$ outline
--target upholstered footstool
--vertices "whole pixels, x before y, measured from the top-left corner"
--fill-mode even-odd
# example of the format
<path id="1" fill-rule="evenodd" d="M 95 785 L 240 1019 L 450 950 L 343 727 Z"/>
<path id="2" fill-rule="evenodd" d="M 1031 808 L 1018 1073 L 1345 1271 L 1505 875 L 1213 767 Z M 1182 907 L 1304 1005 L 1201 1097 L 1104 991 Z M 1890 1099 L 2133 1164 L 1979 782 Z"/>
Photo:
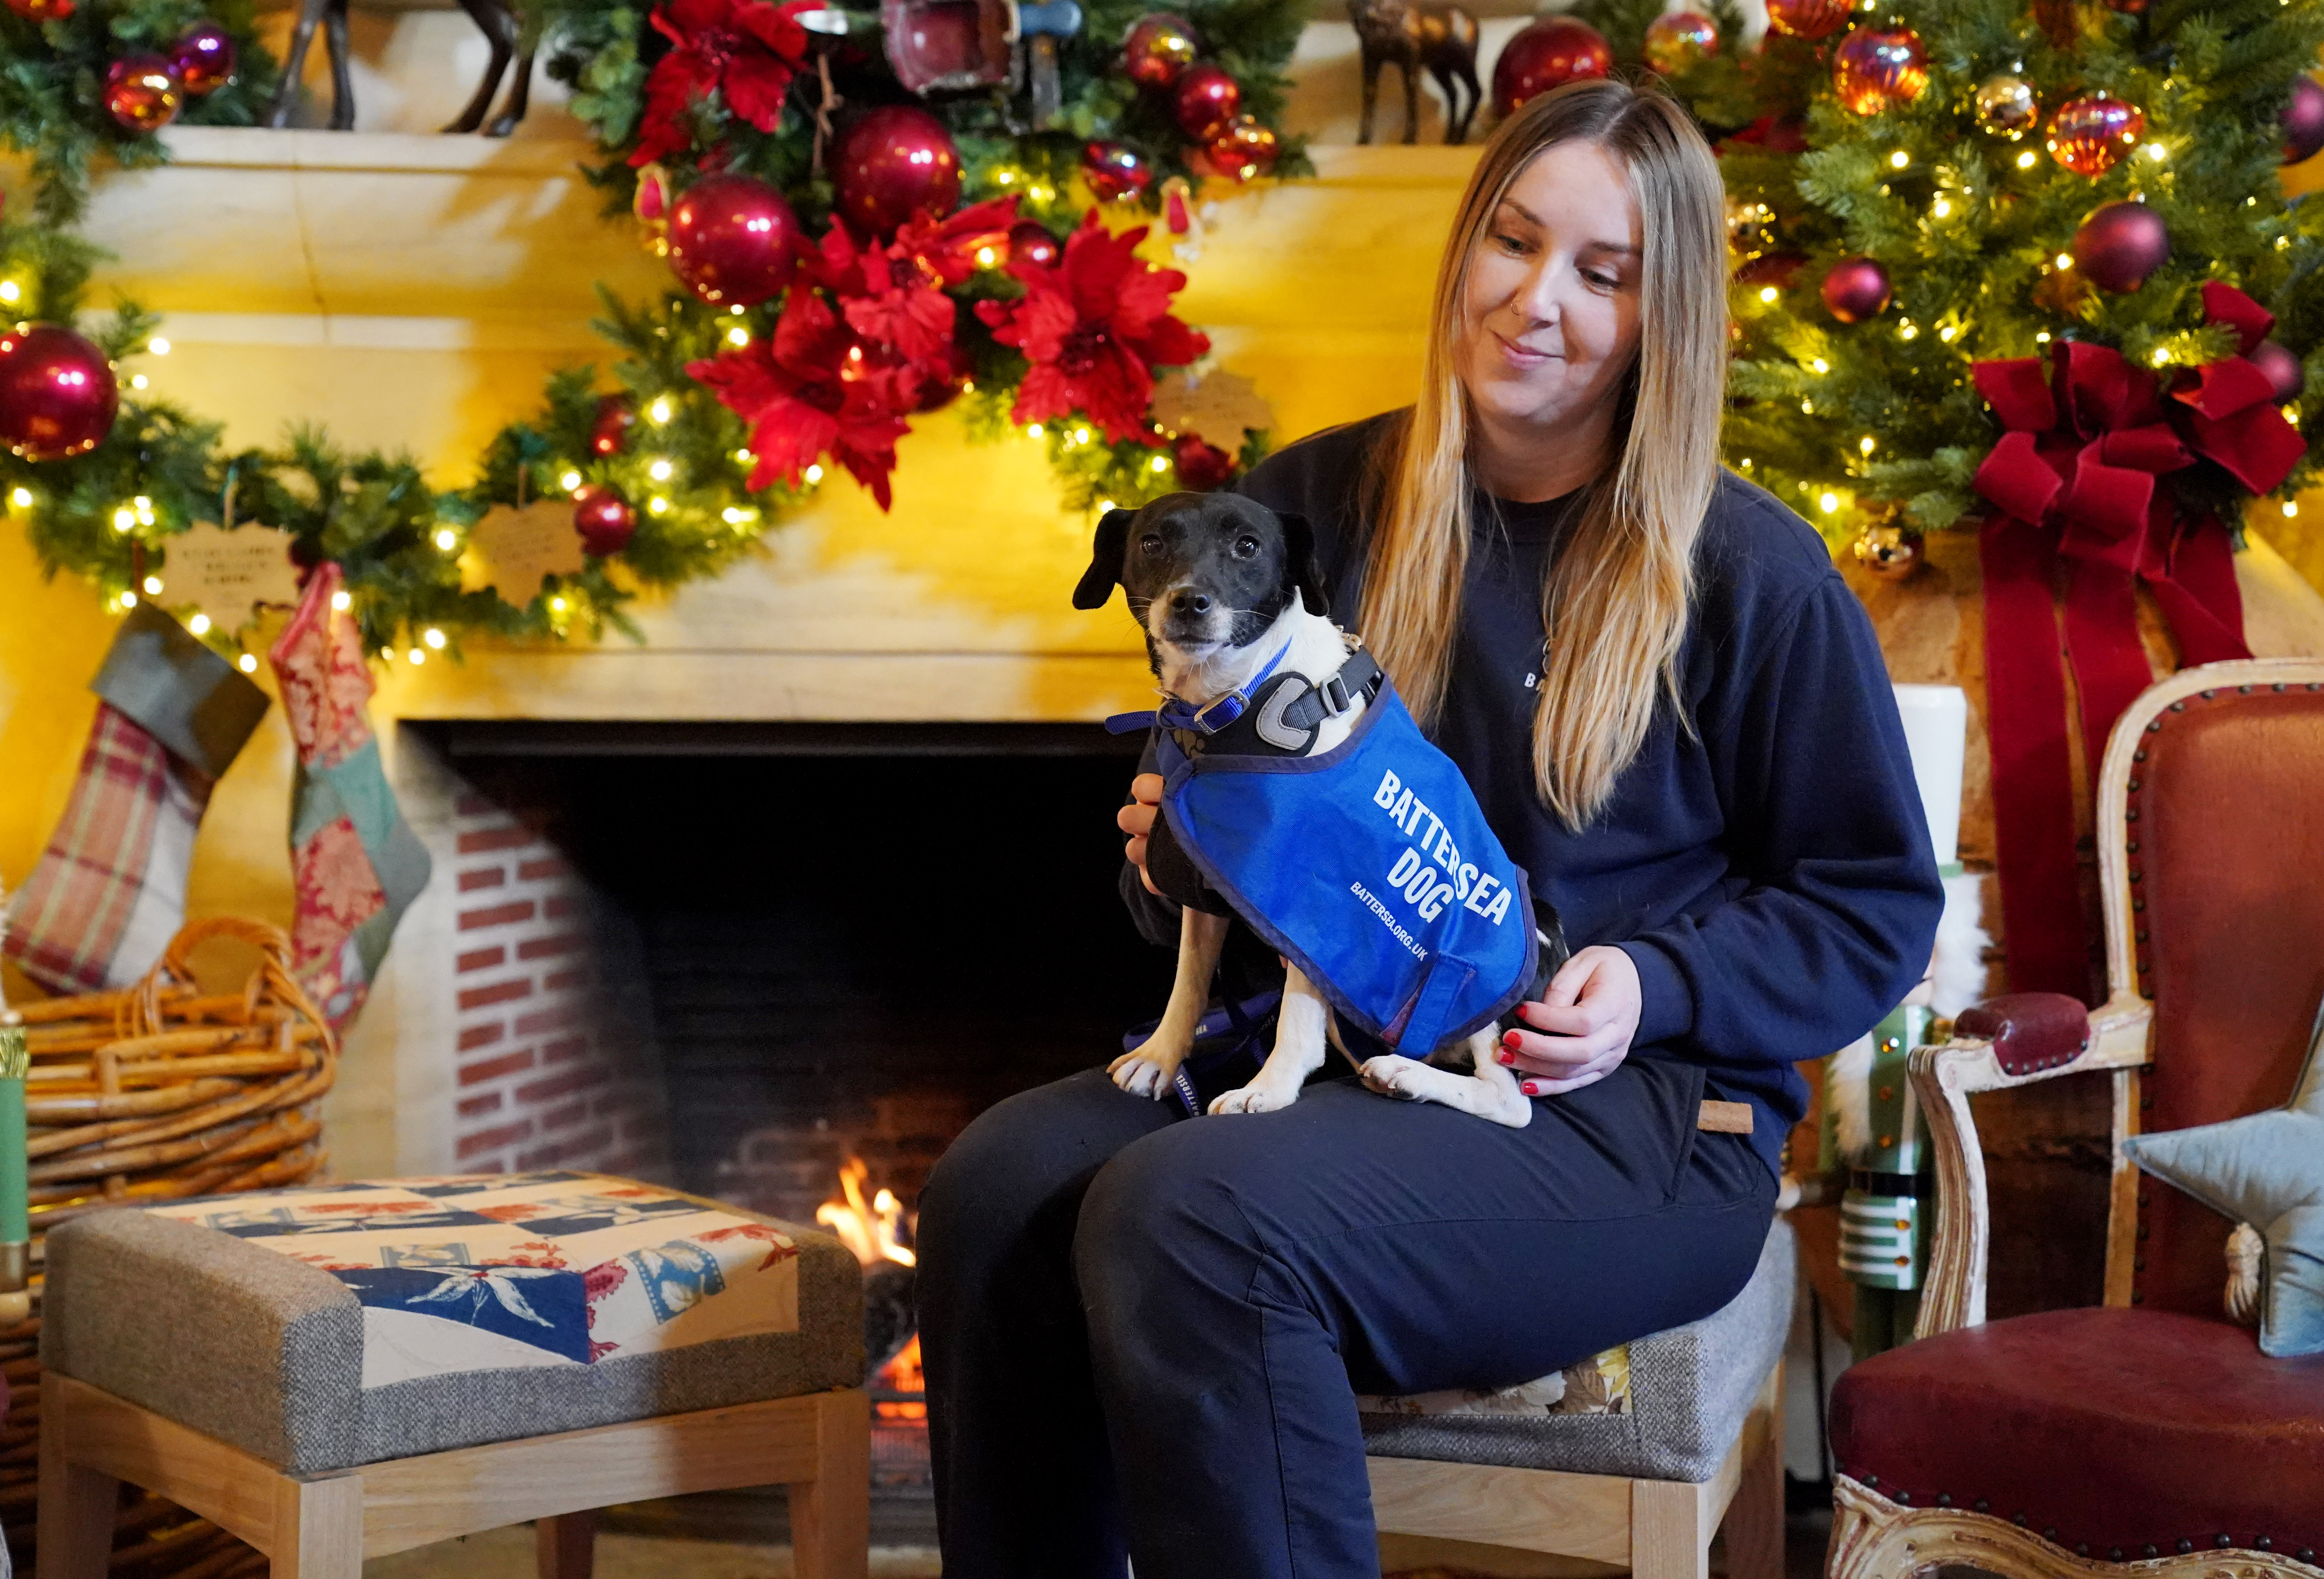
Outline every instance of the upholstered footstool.
<path id="1" fill-rule="evenodd" d="M 309 1187 L 103 1212 L 58 1227 L 47 1236 L 38 1570 L 42 1579 L 96 1579 L 106 1573 L 120 1480 L 167 1496 L 266 1552 L 276 1579 L 357 1579 L 364 1557 L 537 1519 L 543 1574 L 586 1575 L 591 1510 L 622 1501 L 769 1483 L 787 1484 L 799 1579 L 861 1579 L 866 1565 L 869 1475 L 860 1268 L 836 1239 L 716 1203 L 615 1177 L 549 1172 Z"/>
<path id="2" fill-rule="evenodd" d="M 1748 1284 L 1727 1307 L 1696 1323 L 1641 1339 L 1536 1382 L 1498 1393 L 1360 1399 L 1377 1521 L 1382 1530 L 1575 1556 L 1633 1570 L 1636 1579 L 1703 1579 L 1711 1537 L 1724 1529 L 1729 1579 L 1779 1579 L 1783 1572 L 1782 1365 L 1796 1278 L 1796 1245 L 1790 1224 L 1776 1217 Z"/>

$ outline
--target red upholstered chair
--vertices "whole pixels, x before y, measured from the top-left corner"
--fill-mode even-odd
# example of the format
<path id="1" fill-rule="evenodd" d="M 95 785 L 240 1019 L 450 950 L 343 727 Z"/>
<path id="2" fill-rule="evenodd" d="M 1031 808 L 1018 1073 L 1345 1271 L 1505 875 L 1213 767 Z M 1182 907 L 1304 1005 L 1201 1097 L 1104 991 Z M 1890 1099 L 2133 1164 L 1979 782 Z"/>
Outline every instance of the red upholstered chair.
<path id="1" fill-rule="evenodd" d="M 2324 1579 L 2324 1356 L 2271 1360 L 2224 1312 L 2228 1222 L 2129 1164 L 2121 1150 L 2126 1135 L 2209 1124 L 2282 1105 L 2292 1094 L 2324 987 L 2324 662 L 2288 660 L 2212 665 L 2182 673 L 2146 692 L 2115 728 L 2101 774 L 2097 804 L 2111 996 L 2097 1012 L 2048 994 L 1998 998 L 1960 1015 L 1954 1042 L 1915 1053 L 1910 1069 L 1939 1161 L 1936 1235 L 1916 1341 L 1847 1371 L 1831 1403 L 1837 1509 L 1826 1579 L 1886 1579 L 1954 1563 L 2007 1575 Z M 2114 1170 L 2103 1306 L 1984 1322 L 1987 1199 L 1969 1096 L 2090 1069 L 2113 1079 Z"/>

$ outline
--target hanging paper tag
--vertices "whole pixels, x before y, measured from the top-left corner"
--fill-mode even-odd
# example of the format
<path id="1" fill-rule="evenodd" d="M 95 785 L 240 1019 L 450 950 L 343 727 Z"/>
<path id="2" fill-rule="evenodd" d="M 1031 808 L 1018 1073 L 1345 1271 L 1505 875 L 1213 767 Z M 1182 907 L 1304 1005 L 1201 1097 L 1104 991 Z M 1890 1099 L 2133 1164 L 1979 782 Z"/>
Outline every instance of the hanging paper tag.
<path id="1" fill-rule="evenodd" d="M 166 606 L 194 605 L 222 632 L 233 633 L 250 622 L 258 604 L 296 604 L 300 592 L 298 571 L 290 555 L 291 537 L 280 529 L 254 525 L 228 530 L 213 522 L 198 522 L 184 533 L 161 540 L 166 557 L 161 574 L 163 585 L 159 600 Z"/>
<path id="2" fill-rule="evenodd" d="M 497 505 L 488 510 L 470 534 L 468 549 L 459 562 L 463 592 L 494 589 L 504 601 L 521 610 L 539 596 L 547 575 L 577 575 L 585 566 L 584 546 L 574 525 L 573 503 L 560 496 L 518 507 Z"/>

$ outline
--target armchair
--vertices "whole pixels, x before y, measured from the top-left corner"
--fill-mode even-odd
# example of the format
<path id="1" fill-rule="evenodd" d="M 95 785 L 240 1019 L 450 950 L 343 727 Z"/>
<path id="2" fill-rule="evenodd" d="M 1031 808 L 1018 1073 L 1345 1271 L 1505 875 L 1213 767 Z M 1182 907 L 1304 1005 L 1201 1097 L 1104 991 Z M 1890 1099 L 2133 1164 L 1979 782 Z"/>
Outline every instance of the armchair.
<path id="1" fill-rule="evenodd" d="M 2284 1102 L 2300 1069 L 2324 981 L 2324 666 L 2301 659 L 2210 665 L 2181 673 L 2147 691 L 2115 728 L 2100 770 L 2097 811 L 2109 996 L 2095 1012 L 2056 994 L 1997 997 L 1959 1016 L 1952 1042 L 1914 1053 L 1910 1079 L 1928 1121 L 1937 1168 L 1937 1223 L 1915 1342 L 1846 1372 L 1831 1403 L 1836 1510 L 1826 1579 L 1892 1579 L 1958 1563 L 2010 1577 L 2324 1579 L 2324 1356 L 2271 1360 L 2224 1311 L 2229 1222 L 2138 1170 L 2122 1151 L 2128 1135 L 2220 1122 Z M 1971 1096 L 2080 1072 L 2112 1080 L 2112 1170 L 2103 1305 L 1985 1322 L 1985 1275 L 1990 1222 Z"/>

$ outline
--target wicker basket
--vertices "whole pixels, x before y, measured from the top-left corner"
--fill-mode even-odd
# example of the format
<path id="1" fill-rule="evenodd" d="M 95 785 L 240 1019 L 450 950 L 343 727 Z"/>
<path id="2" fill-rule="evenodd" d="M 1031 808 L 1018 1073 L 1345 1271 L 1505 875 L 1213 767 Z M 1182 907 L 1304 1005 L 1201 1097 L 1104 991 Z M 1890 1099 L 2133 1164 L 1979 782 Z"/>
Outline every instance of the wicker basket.
<path id="1" fill-rule="evenodd" d="M 32 1002 L 6 1014 L 6 1022 L 24 1025 L 31 1061 L 26 1106 L 33 1276 L 33 1317 L 0 1331 L 0 1366 L 13 1394 L 0 1437 L 0 1520 L 19 1572 L 30 1573 L 37 1488 L 41 1242 L 48 1227 L 110 1206 L 291 1185 L 314 1177 L 326 1164 L 316 1104 L 335 1079 L 338 1048 L 330 1026 L 291 975 L 290 939 L 280 928 L 243 919 L 211 918 L 185 926 L 143 982 L 124 991 Z M 216 1579 L 265 1571 L 265 1559 L 238 1540 L 162 1500 L 131 1491 L 121 1512 L 111 1570 L 117 1579 Z M 197 946 L 220 936 L 254 944 L 263 957 L 240 994 L 203 995 L 188 963 Z"/>

